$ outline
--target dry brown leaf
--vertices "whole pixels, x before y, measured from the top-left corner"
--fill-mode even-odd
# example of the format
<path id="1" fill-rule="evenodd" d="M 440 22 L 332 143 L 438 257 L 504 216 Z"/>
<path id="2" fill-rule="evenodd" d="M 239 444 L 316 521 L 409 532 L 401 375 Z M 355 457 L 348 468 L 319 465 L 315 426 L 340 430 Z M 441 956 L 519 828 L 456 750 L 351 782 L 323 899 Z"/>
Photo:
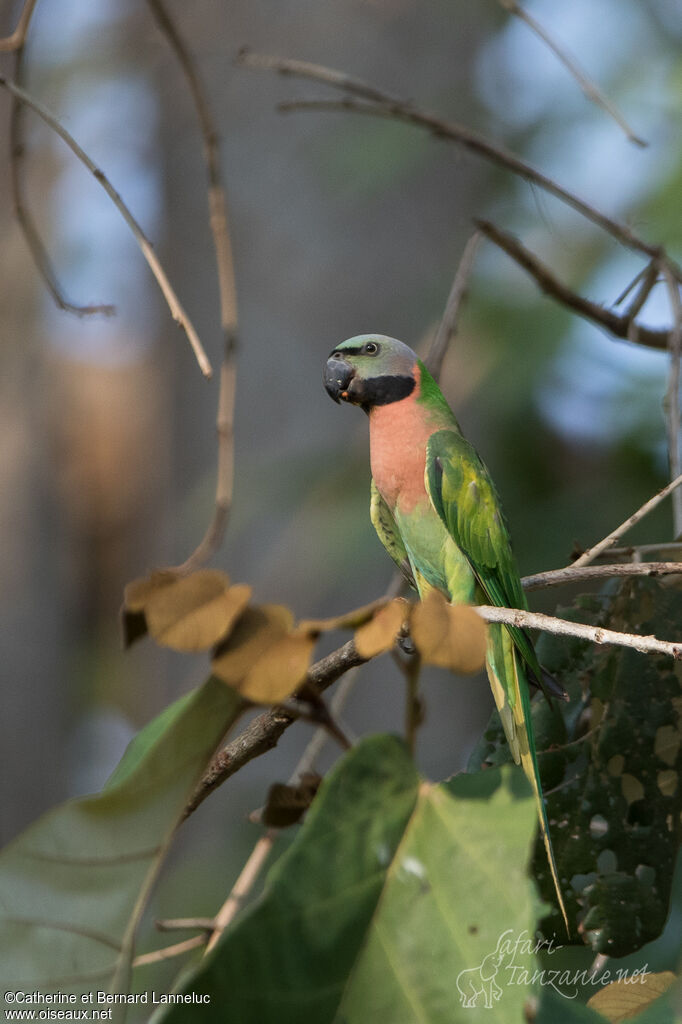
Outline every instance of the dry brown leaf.
<path id="1" fill-rule="evenodd" d="M 295 632 L 300 633 L 316 634 L 327 631 L 347 629 L 356 629 L 368 622 L 374 615 L 388 603 L 386 598 L 381 598 L 373 602 L 335 617 L 320 619 L 302 620 L 297 626 Z"/>
<path id="2" fill-rule="evenodd" d="M 228 576 L 217 570 L 201 570 L 173 581 L 156 589 L 145 599 L 143 608 L 149 633 L 159 644 L 183 651 L 200 651 L 210 648 L 227 635 L 247 605 L 251 595 L 251 587 L 241 583 L 230 588 Z"/>
<path id="3" fill-rule="evenodd" d="M 296 785 L 276 783 L 271 786 L 260 819 L 265 826 L 276 828 L 284 828 L 297 823 L 311 804 L 322 780 L 317 773 L 305 772 Z"/>
<path id="4" fill-rule="evenodd" d="M 147 634 L 147 626 L 146 619 L 143 612 L 136 612 L 128 611 L 125 606 L 121 610 L 121 620 L 123 639 L 123 645 L 126 650 L 138 640 Z"/>
<path id="5" fill-rule="evenodd" d="M 361 657 L 370 658 L 389 650 L 393 647 L 396 637 L 409 617 L 411 605 L 405 598 L 394 598 L 377 612 L 369 622 L 357 629 L 354 636 L 356 650 Z"/>
<path id="6" fill-rule="evenodd" d="M 639 975 L 633 971 L 627 977 L 613 982 L 596 992 L 588 1001 L 587 1005 L 604 1016 L 612 1024 L 616 1024 L 634 1017 L 647 1006 L 665 992 L 676 979 L 675 974 L 669 971 L 657 973 L 646 972 Z"/>
<path id="7" fill-rule="evenodd" d="M 171 570 L 161 570 L 150 573 L 150 576 L 134 580 L 127 584 L 124 590 L 124 609 L 131 612 L 143 612 L 147 601 L 161 590 L 171 585 L 179 578 L 178 573 Z"/>
<path id="8" fill-rule="evenodd" d="M 289 634 L 293 626 L 293 615 L 289 608 L 280 605 L 260 605 L 245 610 L 228 639 L 220 645 L 212 662 L 212 671 L 216 676 L 229 685 L 238 686 L 258 657 L 266 651 L 270 646 Z"/>
<path id="9" fill-rule="evenodd" d="M 257 703 L 276 703 L 291 695 L 303 682 L 307 673 L 315 643 L 314 638 L 303 634 L 289 634 L 268 647 L 254 662 L 244 677 L 236 686 L 239 692 L 248 699 Z"/>
<path id="10" fill-rule="evenodd" d="M 422 602 L 415 605 L 411 616 L 410 631 L 412 639 L 425 662 L 461 673 L 474 673 L 484 666 L 486 651 L 486 627 L 484 621 L 471 607 L 464 605 L 451 605 L 438 591 L 430 591 Z"/>

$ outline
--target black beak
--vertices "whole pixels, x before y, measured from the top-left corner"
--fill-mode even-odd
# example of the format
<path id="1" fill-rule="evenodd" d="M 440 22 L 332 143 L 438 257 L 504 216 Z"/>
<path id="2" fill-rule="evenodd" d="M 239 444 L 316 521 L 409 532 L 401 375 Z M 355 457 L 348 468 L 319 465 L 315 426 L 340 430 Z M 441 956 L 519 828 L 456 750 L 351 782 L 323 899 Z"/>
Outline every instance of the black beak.
<path id="1" fill-rule="evenodd" d="M 347 390 L 350 383 L 354 376 L 355 370 L 345 360 L 334 357 L 331 357 L 326 364 L 324 372 L 324 385 L 327 392 L 334 401 L 339 403 L 342 398 L 347 399 Z"/>

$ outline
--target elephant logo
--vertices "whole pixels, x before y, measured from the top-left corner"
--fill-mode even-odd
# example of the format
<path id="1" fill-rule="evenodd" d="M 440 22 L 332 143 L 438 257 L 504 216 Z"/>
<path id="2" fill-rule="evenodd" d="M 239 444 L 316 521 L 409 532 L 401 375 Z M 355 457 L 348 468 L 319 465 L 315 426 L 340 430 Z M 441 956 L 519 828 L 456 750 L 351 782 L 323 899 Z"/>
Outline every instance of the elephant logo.
<path id="1" fill-rule="evenodd" d="M 460 970 L 456 980 L 457 987 L 463 1008 L 472 1008 L 478 1005 L 478 999 L 482 994 L 485 1008 L 492 1009 L 495 1001 L 499 1000 L 502 995 L 502 989 L 497 983 L 495 979 L 503 959 L 504 953 L 496 949 L 495 953 L 488 954 L 477 967 Z"/>

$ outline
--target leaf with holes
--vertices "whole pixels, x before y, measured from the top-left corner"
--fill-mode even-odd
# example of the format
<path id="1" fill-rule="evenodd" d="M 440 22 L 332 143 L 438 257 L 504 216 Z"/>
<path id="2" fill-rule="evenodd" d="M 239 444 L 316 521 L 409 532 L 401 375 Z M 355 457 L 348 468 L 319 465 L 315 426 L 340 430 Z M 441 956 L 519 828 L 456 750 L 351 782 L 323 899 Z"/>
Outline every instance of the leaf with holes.
<path id="1" fill-rule="evenodd" d="M 533 701 L 533 719 L 539 763 L 556 859 L 570 918 L 579 921 L 582 935 L 595 952 L 619 957 L 632 953 L 659 936 L 668 917 L 673 871 L 682 836 L 682 746 L 682 673 L 680 663 L 668 658 L 645 655 L 629 649 L 598 646 L 577 639 L 544 635 L 537 645 L 541 662 L 563 685 L 572 699 L 552 710 L 542 698 Z M 562 617 L 623 631 L 676 636 L 682 617 L 682 591 L 649 578 L 608 584 L 599 595 L 579 597 L 572 608 L 557 610 Z M 510 757 L 499 719 L 495 714 L 469 764 L 476 771 L 483 763 L 498 764 Z M 533 867 L 545 900 L 553 904 L 552 885 L 542 844 L 537 842 Z M 557 909 L 543 927 L 548 934 L 561 927 Z"/>

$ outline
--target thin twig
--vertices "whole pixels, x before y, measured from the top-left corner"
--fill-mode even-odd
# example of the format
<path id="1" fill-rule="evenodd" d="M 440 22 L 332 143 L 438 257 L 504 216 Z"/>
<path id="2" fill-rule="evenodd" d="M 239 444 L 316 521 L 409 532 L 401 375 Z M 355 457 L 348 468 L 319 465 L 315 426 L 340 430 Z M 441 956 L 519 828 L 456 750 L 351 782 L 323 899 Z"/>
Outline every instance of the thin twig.
<path id="1" fill-rule="evenodd" d="M 226 192 L 222 182 L 218 133 L 211 112 L 206 93 L 195 63 L 178 29 L 161 0 L 147 0 L 161 30 L 166 36 L 181 66 L 193 99 L 202 136 L 208 183 L 209 215 L 215 253 L 219 290 L 221 329 L 223 334 L 223 359 L 221 365 L 217 420 L 218 458 L 215 502 L 213 516 L 199 545 L 177 570 L 187 574 L 208 561 L 220 546 L 228 523 L 233 494 L 234 464 L 233 432 L 236 376 L 235 358 L 236 354 L 238 318 L 234 263 L 228 219 Z"/>
<path id="2" fill-rule="evenodd" d="M 559 585 L 588 582 L 594 579 L 617 577 L 653 577 L 682 574 L 682 562 L 641 562 L 639 563 L 624 563 L 578 568 L 571 566 L 530 575 L 522 578 L 523 589 L 528 592 Z"/>
<path id="3" fill-rule="evenodd" d="M 29 26 L 37 0 L 25 0 L 24 4 L 15 29 L 11 35 L 4 37 L 0 37 L 0 52 L 18 51 L 22 49 L 25 43 Z"/>
<path id="4" fill-rule="evenodd" d="M 201 934 L 175 944 L 144 954 L 136 956 L 132 962 L 132 967 L 139 967 L 164 961 L 183 954 L 206 944 L 207 938 L 205 934 Z"/>
<path id="5" fill-rule="evenodd" d="M 405 727 L 405 739 L 409 751 L 414 755 L 416 747 L 416 739 L 419 728 L 423 721 L 423 706 L 419 694 L 419 683 L 422 663 L 419 654 L 415 653 L 403 661 L 399 657 L 395 658 L 404 676 L 406 684 Z"/>
<path id="6" fill-rule="evenodd" d="M 320 726 L 313 734 L 303 752 L 289 780 L 289 785 L 295 784 L 303 774 L 314 771 L 318 760 L 329 738 L 328 730 Z M 334 720 L 338 720 L 353 691 L 358 679 L 360 665 L 356 666 L 345 674 L 334 693 L 330 706 L 330 713 Z"/>
<path id="7" fill-rule="evenodd" d="M 673 479 L 682 474 L 682 460 L 680 452 L 680 362 L 682 346 L 682 304 L 680 300 L 679 287 L 668 266 L 664 264 L 661 269 L 667 286 L 673 322 L 670 338 L 670 365 L 668 385 L 664 399 L 664 409 L 667 427 L 670 474 Z M 682 492 L 678 488 L 673 494 L 672 500 L 673 508 L 673 532 L 676 539 L 682 535 Z"/>
<path id="8" fill-rule="evenodd" d="M 625 316 L 627 321 L 629 321 L 631 329 L 635 328 L 635 319 L 645 304 L 653 288 L 658 282 L 659 269 L 658 264 L 655 260 L 651 260 L 646 267 L 642 269 L 639 282 L 637 279 L 632 287 L 639 285 L 631 303 L 627 308 Z M 616 305 L 625 300 L 619 296 Z M 628 340 L 633 340 L 630 331 L 628 333 Z"/>
<path id="9" fill-rule="evenodd" d="M 300 700 L 293 697 L 280 702 L 277 707 L 290 714 L 295 719 L 307 722 L 325 730 L 329 737 L 334 739 L 345 750 L 349 750 L 352 744 L 331 717 L 329 712 L 321 698 L 319 698 L 319 703 L 309 703 L 305 700 Z"/>
<path id="10" fill-rule="evenodd" d="M 214 921 L 212 918 L 200 917 L 194 917 L 190 918 L 168 919 L 155 920 L 155 928 L 160 931 L 172 931 L 194 929 L 205 931 L 212 931 L 214 926 Z"/>
<path id="11" fill-rule="evenodd" d="M 616 547 L 609 548 L 607 553 L 609 557 L 614 556 L 640 559 L 645 556 L 658 552 L 677 552 L 682 553 L 682 542 L 672 541 L 661 542 L 639 545 Z"/>
<path id="12" fill-rule="evenodd" d="M 480 234 L 477 230 L 468 240 L 461 257 L 438 329 L 425 360 L 425 363 L 435 380 L 439 379 L 446 352 L 451 341 L 457 333 L 460 308 L 467 294 L 475 257 L 480 241 Z"/>
<path id="13" fill-rule="evenodd" d="M 647 267 L 641 269 L 622 291 L 615 300 L 614 305 L 619 306 L 643 279 L 647 271 Z"/>
<path id="14" fill-rule="evenodd" d="M 533 278 L 542 291 L 579 315 L 605 328 L 614 336 L 651 348 L 668 349 L 670 331 L 663 329 L 655 329 L 636 324 L 635 319 L 656 281 L 657 269 L 651 265 L 642 272 L 645 276 L 643 285 L 633 303 L 624 314 L 617 314 L 597 303 L 583 297 L 567 287 L 529 250 L 522 245 L 514 236 L 487 221 L 474 220 L 480 232 L 488 238 L 509 256 Z"/>
<path id="15" fill-rule="evenodd" d="M 220 369 L 220 383 L 216 426 L 218 437 L 218 461 L 214 512 L 204 535 L 195 549 L 181 565 L 175 567 L 175 571 L 185 575 L 193 571 L 208 561 L 221 545 L 229 519 L 232 504 L 234 473 L 234 417 L 236 382 L 235 350 L 226 343 Z"/>
<path id="16" fill-rule="evenodd" d="M 239 52 L 236 59 L 236 64 L 255 69 L 273 71 L 281 75 L 319 81 L 366 100 L 381 103 L 404 104 L 404 100 L 349 74 L 319 64 L 293 59 L 283 59 L 275 56 L 251 52 L 250 48 L 244 47 Z"/>
<path id="17" fill-rule="evenodd" d="M 270 829 L 258 841 L 249 857 L 227 899 L 216 915 L 214 930 L 206 947 L 206 953 L 210 952 L 219 939 L 222 933 L 234 917 L 249 894 L 271 850 L 278 831 Z"/>
<path id="18" fill-rule="evenodd" d="M 643 253 L 652 258 L 663 258 L 663 248 L 653 245 L 638 237 L 628 226 L 609 217 L 549 177 L 501 146 L 494 145 L 482 136 L 457 123 L 444 120 L 409 105 L 368 103 L 347 97 L 339 100 L 314 99 L 289 101 L 278 104 L 278 110 L 283 113 L 299 111 L 350 112 L 384 119 L 401 121 L 427 130 L 435 137 L 449 140 L 505 169 L 554 196 L 608 233 L 626 247 Z M 673 263 L 673 269 L 676 279 L 682 280 L 682 268 Z"/>
<path id="19" fill-rule="evenodd" d="M 9 123 L 10 188 L 15 216 L 37 269 L 58 308 L 66 312 L 79 316 L 85 316 L 99 314 L 108 316 L 115 312 L 115 306 L 108 304 L 79 305 L 68 300 L 60 285 L 43 241 L 28 207 L 23 184 L 23 164 L 25 153 L 23 130 L 25 119 L 25 107 L 17 97 L 12 96 Z M 20 39 L 15 49 L 14 80 L 19 87 L 23 87 L 24 69 L 24 46 L 34 4 L 28 3 L 22 12 L 23 28 Z"/>
<path id="20" fill-rule="evenodd" d="M 95 164 L 61 123 L 38 101 L 12 82 L 0 75 L 0 86 L 6 89 L 16 98 L 31 108 L 68 146 L 95 178 L 106 192 L 127 223 L 165 298 L 173 318 L 184 330 L 189 340 L 201 369 L 205 376 L 210 377 L 212 372 L 210 363 L 197 334 L 169 281 L 166 274 L 153 249 L 152 245 L 119 194 L 102 171 Z"/>
<path id="21" fill-rule="evenodd" d="M 320 81 L 347 94 L 340 100 L 315 99 L 286 102 L 278 105 L 280 111 L 312 110 L 359 113 L 368 116 L 397 120 L 426 129 L 436 137 L 450 140 L 502 167 L 553 195 L 610 234 L 625 246 L 644 253 L 651 258 L 659 259 L 664 255 L 662 247 L 650 244 L 638 237 L 628 226 L 612 219 L 514 154 L 461 125 L 443 119 L 396 98 L 385 91 L 352 76 L 320 65 L 267 55 L 249 53 L 242 63 L 288 75 Z M 678 281 L 682 279 L 682 268 L 670 261 L 671 270 Z"/>
<path id="22" fill-rule="evenodd" d="M 588 565 L 600 554 L 608 548 L 657 506 L 682 483 L 682 475 L 680 475 L 647 501 L 626 520 L 606 537 L 584 553 L 572 563 L 573 569 Z"/>
<path id="23" fill-rule="evenodd" d="M 557 44 L 542 25 L 537 22 L 526 10 L 518 5 L 515 0 L 499 0 L 502 6 L 528 25 L 531 30 L 543 41 L 574 78 L 587 98 L 605 111 L 622 129 L 630 141 L 641 147 L 645 147 L 649 144 L 634 133 L 624 118 L 613 104 L 598 87 L 580 70 L 576 64 Z"/>
<path id="24" fill-rule="evenodd" d="M 578 637 L 599 644 L 607 644 L 634 649 L 642 653 L 656 653 L 668 655 L 676 660 L 682 660 L 682 639 L 678 642 L 661 640 L 653 636 L 641 636 L 575 622 L 540 613 L 492 606 L 476 606 L 475 610 L 488 622 L 504 623 L 525 628 L 537 629 L 557 635 Z"/>

